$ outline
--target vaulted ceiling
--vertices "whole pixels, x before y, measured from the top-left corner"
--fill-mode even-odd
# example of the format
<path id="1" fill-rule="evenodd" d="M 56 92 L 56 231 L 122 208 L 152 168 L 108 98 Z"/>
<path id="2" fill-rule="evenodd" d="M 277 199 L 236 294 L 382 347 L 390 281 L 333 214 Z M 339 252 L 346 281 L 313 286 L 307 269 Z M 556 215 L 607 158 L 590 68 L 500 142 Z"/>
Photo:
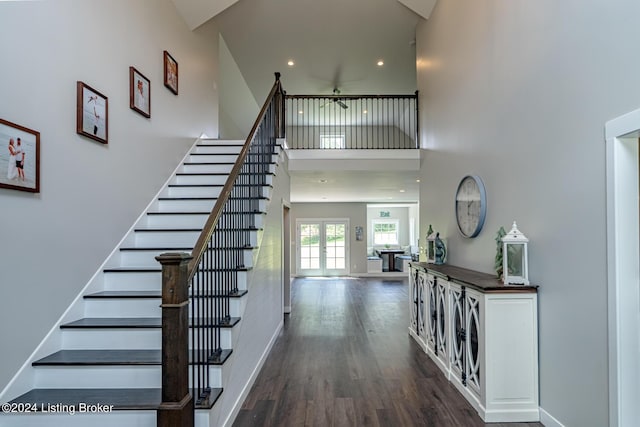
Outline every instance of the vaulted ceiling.
<path id="1" fill-rule="evenodd" d="M 273 83 L 273 72 L 281 71 L 284 86 L 289 94 L 331 94 L 336 87 L 344 94 L 411 94 L 416 90 L 415 63 L 415 29 L 419 20 L 428 18 L 436 0 L 172 0 L 192 30 L 211 19 L 216 21 L 223 37 L 256 100 L 263 99 Z M 295 62 L 294 67 L 286 64 L 291 60 Z M 383 66 L 376 65 L 381 60 L 385 62 Z"/>
<path id="2" fill-rule="evenodd" d="M 416 77 L 415 35 L 417 23 L 429 16 L 437 0 L 173 0 L 174 4 L 192 30 L 213 18 L 255 99 L 261 103 L 273 84 L 273 72 L 281 72 L 283 85 L 288 94 L 331 94 L 335 87 L 343 94 L 413 94 L 417 88 Z M 398 173 L 399 186 L 406 186 L 407 181 L 415 182 L 415 176 L 402 176 Z M 403 194 L 405 198 L 417 200 L 417 192 L 406 189 L 412 194 Z M 390 199 L 386 194 L 379 197 L 380 201 Z M 294 66 L 287 65 L 293 60 Z"/>

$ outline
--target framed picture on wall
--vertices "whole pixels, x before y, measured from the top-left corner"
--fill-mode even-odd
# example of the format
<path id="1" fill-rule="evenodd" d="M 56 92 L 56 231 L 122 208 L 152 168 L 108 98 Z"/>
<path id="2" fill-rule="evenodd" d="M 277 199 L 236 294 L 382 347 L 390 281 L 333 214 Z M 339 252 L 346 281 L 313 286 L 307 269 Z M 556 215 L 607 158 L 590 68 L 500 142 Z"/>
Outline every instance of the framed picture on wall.
<path id="1" fill-rule="evenodd" d="M 130 108 L 136 111 L 147 118 L 151 118 L 150 109 L 150 81 L 136 69 L 134 67 L 130 67 Z"/>
<path id="2" fill-rule="evenodd" d="M 5 188 L 28 192 L 39 193 L 40 171 L 39 165 L 40 153 L 40 133 L 14 123 L 0 119 L 0 188 Z"/>
<path id="3" fill-rule="evenodd" d="M 172 92 L 176 95 L 178 95 L 178 63 L 165 49 L 164 54 L 164 85 Z"/>
<path id="4" fill-rule="evenodd" d="M 104 144 L 108 144 L 108 98 L 96 90 L 79 80 L 77 83 L 77 133 L 97 141 Z"/>

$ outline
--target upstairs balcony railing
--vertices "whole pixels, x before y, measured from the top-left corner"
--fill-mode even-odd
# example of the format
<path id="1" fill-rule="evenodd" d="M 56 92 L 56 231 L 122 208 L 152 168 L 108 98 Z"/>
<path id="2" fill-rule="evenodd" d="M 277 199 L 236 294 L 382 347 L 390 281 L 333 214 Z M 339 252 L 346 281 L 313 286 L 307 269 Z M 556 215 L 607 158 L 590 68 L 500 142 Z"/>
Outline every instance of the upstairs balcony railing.
<path id="1" fill-rule="evenodd" d="M 417 92 L 412 95 L 335 95 L 327 96 L 305 95 L 286 95 L 286 125 L 287 145 L 291 149 L 418 149 L 418 136 L 419 130 Z"/>

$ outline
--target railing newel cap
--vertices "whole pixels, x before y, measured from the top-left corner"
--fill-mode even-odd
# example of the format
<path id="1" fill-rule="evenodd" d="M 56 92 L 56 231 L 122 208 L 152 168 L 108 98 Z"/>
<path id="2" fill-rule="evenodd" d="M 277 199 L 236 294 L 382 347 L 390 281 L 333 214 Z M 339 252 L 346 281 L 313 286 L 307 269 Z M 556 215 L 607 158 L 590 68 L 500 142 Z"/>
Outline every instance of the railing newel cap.
<path id="1" fill-rule="evenodd" d="M 177 263 L 185 261 L 189 261 L 193 258 L 191 254 L 184 252 L 169 252 L 167 253 L 163 253 L 155 257 L 156 260 L 162 264 Z"/>

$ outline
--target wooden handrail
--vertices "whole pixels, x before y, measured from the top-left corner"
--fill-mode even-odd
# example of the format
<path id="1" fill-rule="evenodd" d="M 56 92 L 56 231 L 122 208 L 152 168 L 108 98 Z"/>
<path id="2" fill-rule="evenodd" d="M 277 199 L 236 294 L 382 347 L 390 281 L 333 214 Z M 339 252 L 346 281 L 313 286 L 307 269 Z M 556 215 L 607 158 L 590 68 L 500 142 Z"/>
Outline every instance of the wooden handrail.
<path id="1" fill-rule="evenodd" d="M 417 98 L 417 95 L 344 95 L 286 95 L 287 99 L 297 98 L 304 99 L 313 99 L 317 98 L 324 99 L 334 99 L 338 100 L 343 99 L 388 99 L 392 98 L 401 99 L 413 99 Z"/>
<path id="2" fill-rule="evenodd" d="M 280 73 L 275 73 L 276 80 L 254 124 L 243 146 L 233 167 L 215 204 L 193 249 L 191 254 L 193 258 L 190 262 L 188 268 L 188 282 L 190 283 L 196 272 L 201 258 L 207 249 L 207 245 L 213 233 L 221 215 L 224 207 L 231 194 L 235 182 L 241 171 L 243 164 L 248 153 L 259 126 L 265 116 L 272 101 L 277 94 L 282 94 L 282 88 L 280 80 Z"/>

